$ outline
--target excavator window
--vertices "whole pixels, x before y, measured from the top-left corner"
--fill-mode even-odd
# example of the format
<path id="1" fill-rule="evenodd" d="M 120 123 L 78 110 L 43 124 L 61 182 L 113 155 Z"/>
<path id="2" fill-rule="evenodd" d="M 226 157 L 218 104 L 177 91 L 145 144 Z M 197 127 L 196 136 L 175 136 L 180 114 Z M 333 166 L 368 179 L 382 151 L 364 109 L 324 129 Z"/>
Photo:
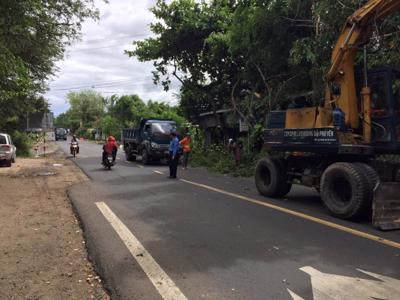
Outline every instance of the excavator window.
<path id="1" fill-rule="evenodd" d="M 390 105 L 389 100 L 390 102 L 389 92 L 387 86 L 387 82 L 385 76 L 373 75 L 370 79 L 370 85 L 372 93 L 371 98 L 371 114 L 372 118 L 377 118 L 388 117 L 390 113 Z"/>
<path id="2" fill-rule="evenodd" d="M 396 132 L 396 141 L 400 143 L 400 78 L 395 78 L 392 83 L 393 98 L 394 104 L 394 116 Z"/>

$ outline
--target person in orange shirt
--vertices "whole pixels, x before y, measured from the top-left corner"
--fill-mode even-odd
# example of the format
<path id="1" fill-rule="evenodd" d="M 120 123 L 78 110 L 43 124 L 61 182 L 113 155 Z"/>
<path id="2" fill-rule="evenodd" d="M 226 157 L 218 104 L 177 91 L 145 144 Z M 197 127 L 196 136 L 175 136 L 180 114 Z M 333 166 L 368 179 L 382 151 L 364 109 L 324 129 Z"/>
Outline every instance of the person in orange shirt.
<path id="1" fill-rule="evenodd" d="M 187 133 L 183 139 L 179 142 L 183 149 L 183 169 L 187 169 L 188 163 L 189 158 L 191 150 L 191 137 L 190 133 Z"/>

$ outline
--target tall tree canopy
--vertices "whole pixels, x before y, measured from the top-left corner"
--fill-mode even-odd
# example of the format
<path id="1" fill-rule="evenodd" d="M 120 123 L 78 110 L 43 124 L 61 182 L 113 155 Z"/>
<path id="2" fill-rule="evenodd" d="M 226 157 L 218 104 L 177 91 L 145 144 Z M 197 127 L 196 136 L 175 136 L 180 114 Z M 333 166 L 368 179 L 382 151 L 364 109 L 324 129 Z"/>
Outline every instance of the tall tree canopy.
<path id="1" fill-rule="evenodd" d="M 55 71 L 55 61 L 63 57 L 65 46 L 69 44 L 79 36 L 82 22 L 87 18 L 98 18 L 98 13 L 93 4 L 94 0 L 50 0 L 46 1 L 36 0 L 2 0 L 0 6 L 0 127 L 15 126 L 21 116 L 32 110 L 44 110 L 47 105 L 43 98 L 37 95 L 45 90 L 45 82 Z"/>
<path id="2" fill-rule="evenodd" d="M 151 10 L 157 19 L 150 27 L 155 36 L 142 41 L 135 41 L 135 51 L 127 51 L 128 55 L 135 56 L 141 61 L 154 61 L 154 83 L 161 83 L 167 90 L 173 76 L 181 82 L 180 105 L 183 112 L 190 120 L 195 120 L 199 113 L 224 108 L 232 108 L 252 125 L 263 122 L 266 112 L 272 109 L 284 108 L 298 95 L 304 95 L 312 91 L 312 99 L 316 104 L 323 97 L 325 74 L 330 65 L 331 52 L 346 19 L 368 0 L 344 0 L 340 1 L 318 0 L 213 0 L 209 1 L 177 0 L 170 1 L 158 0 Z M 400 25 L 400 18 L 398 14 L 375 26 L 369 54 L 370 66 L 390 63 L 398 66 L 400 62 L 398 29 Z M 382 51 L 373 51 L 378 48 Z"/>

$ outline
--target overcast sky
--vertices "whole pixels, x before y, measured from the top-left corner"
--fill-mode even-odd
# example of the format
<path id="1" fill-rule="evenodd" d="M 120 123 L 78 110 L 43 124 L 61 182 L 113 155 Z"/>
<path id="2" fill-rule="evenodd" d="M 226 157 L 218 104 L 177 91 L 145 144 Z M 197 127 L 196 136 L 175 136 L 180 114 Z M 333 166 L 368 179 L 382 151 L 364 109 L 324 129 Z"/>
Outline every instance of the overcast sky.
<path id="1" fill-rule="evenodd" d="M 49 85 L 50 89 L 45 95 L 50 102 L 52 111 L 57 115 L 67 110 L 69 106 L 66 100 L 66 94 L 70 91 L 78 91 L 84 89 L 93 88 L 107 96 L 114 94 L 138 94 L 144 101 L 151 100 L 167 102 L 174 105 L 178 102 L 174 95 L 177 87 L 168 92 L 164 92 L 161 86 L 154 85 L 152 81 L 152 63 L 142 63 L 124 54 L 125 49 L 133 50 L 132 41 L 145 38 L 151 35 L 149 25 L 155 18 L 149 10 L 155 4 L 155 0 L 109 0 L 109 5 L 100 0 L 95 0 L 100 11 L 100 21 L 88 21 L 84 23 L 81 41 L 68 48 L 64 60 L 57 63 L 59 70 Z"/>

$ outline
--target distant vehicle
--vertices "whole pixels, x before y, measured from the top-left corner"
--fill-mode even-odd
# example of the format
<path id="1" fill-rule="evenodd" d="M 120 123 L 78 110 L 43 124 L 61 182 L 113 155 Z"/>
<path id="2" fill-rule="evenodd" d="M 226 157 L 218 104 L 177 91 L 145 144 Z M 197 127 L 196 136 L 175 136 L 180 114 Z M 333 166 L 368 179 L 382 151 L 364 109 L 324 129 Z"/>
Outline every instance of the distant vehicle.
<path id="1" fill-rule="evenodd" d="M 67 138 L 67 130 L 63 128 L 56 128 L 55 131 L 55 139 L 56 141 L 61 140 L 65 140 L 66 142 Z"/>
<path id="2" fill-rule="evenodd" d="M 12 140 L 10 135 L 4 133 L 0 133 L 0 162 L 3 163 L 5 162 L 6 167 L 11 167 L 12 163 L 15 163 L 16 159 L 16 150 L 17 150 Z"/>
<path id="3" fill-rule="evenodd" d="M 176 131 L 176 124 L 173 120 L 151 119 L 142 119 L 137 129 L 124 129 L 122 132 L 122 143 L 126 156 L 126 160 L 131 161 L 136 160 L 136 156 L 141 156 L 143 164 L 148 164 L 153 161 L 159 161 L 168 158 L 169 154 L 169 150 L 170 134 L 172 131 Z"/>

